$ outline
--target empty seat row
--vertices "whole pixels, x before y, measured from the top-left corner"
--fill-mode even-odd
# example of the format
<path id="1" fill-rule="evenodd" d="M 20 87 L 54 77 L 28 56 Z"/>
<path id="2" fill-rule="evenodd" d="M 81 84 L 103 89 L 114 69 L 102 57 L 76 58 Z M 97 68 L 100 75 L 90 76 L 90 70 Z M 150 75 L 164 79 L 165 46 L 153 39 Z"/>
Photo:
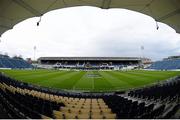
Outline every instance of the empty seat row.
<path id="1" fill-rule="evenodd" d="M 159 99 L 163 100 L 167 98 L 171 99 L 172 98 L 180 97 L 180 79 L 178 76 L 175 81 L 174 79 L 173 81 L 162 84 L 154 85 L 156 86 L 148 87 L 144 88 L 135 90 L 129 92 L 128 95 L 132 97 L 136 97 L 150 100 L 151 99 L 155 100 Z"/>
<path id="2" fill-rule="evenodd" d="M 9 57 L 6 58 L 0 57 L 0 68 L 14 68 L 12 69 L 17 68 L 33 68 L 33 66 L 24 60 L 22 59 L 9 58 Z"/>
<path id="3" fill-rule="evenodd" d="M 111 110 L 106 104 L 102 98 L 78 98 L 63 96 L 48 93 L 35 90 L 36 89 L 29 89 L 24 86 L 25 87 L 20 86 L 23 84 L 12 80 L 9 78 L 5 80 L 7 81 L 1 80 L 5 78 L 1 76 L 0 81 L 0 86 L 3 96 L 13 107 L 17 109 L 17 113 L 18 115 L 22 112 L 23 116 L 25 117 L 18 117 L 20 118 L 63 118 L 112 118 L 116 118 L 116 114 L 111 111 Z M 57 112 L 61 114 L 57 115 Z M 58 111 L 56 112 L 52 112 L 54 111 Z"/>

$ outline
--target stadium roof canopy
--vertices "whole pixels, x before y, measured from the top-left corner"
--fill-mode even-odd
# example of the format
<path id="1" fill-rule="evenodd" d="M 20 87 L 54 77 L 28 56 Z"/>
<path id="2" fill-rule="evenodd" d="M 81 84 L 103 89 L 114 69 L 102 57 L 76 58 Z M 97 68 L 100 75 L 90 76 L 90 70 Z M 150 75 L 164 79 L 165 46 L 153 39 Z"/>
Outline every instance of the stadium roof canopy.
<path id="1" fill-rule="evenodd" d="M 37 16 L 41 16 L 49 11 L 53 10 L 67 7 L 80 6 L 93 6 L 98 7 L 103 9 L 116 8 L 122 8 L 131 10 L 143 13 L 152 17 L 157 21 L 162 22 L 167 24 L 176 30 L 176 32 L 180 33 L 180 0 L 0 0 L 0 36 L 6 31 L 13 28 L 14 25 L 28 18 L 29 18 Z"/>

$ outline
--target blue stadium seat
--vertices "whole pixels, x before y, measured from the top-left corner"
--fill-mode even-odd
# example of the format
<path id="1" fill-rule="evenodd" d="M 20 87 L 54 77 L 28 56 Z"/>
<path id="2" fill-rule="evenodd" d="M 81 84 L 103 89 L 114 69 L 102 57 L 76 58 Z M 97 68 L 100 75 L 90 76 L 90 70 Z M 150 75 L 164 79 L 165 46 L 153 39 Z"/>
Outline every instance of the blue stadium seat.
<path id="1" fill-rule="evenodd" d="M 166 60 L 154 62 L 148 69 L 164 70 L 165 70 L 180 69 L 180 59 L 174 59 L 172 60 Z"/>
<path id="2" fill-rule="evenodd" d="M 22 59 L 7 58 L 2 58 L 4 57 L 0 58 L 0 68 L 8 68 L 17 69 L 15 68 L 19 69 L 28 68 L 32 68 L 33 66 L 24 60 Z"/>

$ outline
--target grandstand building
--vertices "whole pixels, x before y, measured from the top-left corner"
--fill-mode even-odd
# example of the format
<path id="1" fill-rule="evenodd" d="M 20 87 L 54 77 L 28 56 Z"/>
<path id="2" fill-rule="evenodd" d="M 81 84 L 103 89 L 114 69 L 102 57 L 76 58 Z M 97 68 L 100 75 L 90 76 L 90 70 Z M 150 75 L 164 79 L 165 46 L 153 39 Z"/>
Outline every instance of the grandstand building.
<path id="1" fill-rule="evenodd" d="M 63 68 L 80 69 L 120 69 L 124 67 L 130 67 L 128 66 L 139 67 L 141 64 L 142 66 L 142 61 L 148 59 L 144 59 L 136 57 L 41 57 L 38 59 L 38 63 L 42 66 L 53 66 L 55 68 Z"/>
<path id="2" fill-rule="evenodd" d="M 180 55 L 178 56 L 170 56 L 167 58 L 162 59 L 164 60 L 169 60 L 180 59 Z"/>

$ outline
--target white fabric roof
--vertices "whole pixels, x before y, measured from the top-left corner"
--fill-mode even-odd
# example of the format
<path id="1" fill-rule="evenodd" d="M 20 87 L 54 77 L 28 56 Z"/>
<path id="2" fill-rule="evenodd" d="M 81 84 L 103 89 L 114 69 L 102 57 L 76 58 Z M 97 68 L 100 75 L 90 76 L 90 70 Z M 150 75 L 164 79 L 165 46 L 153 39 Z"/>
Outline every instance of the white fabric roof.
<path id="1" fill-rule="evenodd" d="M 162 22 L 167 24 L 175 29 L 177 33 L 180 33 L 180 0 L 0 0 L 0 35 L 1 35 L 6 31 L 13 28 L 13 26 L 19 22 L 31 17 L 40 16 L 44 14 L 49 11 L 62 8 L 76 6 L 94 6 L 99 7 L 103 9 L 116 8 L 123 8 L 143 13 L 152 17 L 157 21 Z"/>

